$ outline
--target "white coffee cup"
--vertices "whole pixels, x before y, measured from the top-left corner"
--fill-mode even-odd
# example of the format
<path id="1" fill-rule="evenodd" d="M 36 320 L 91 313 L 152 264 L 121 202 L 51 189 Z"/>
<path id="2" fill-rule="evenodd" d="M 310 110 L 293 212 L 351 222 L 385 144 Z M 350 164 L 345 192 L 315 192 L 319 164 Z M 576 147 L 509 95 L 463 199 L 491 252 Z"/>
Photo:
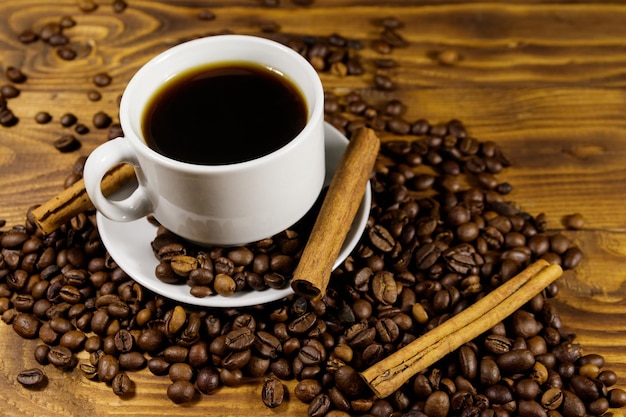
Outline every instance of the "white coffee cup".
<path id="1" fill-rule="evenodd" d="M 186 42 L 165 51 L 148 62 L 131 79 L 123 94 L 120 106 L 120 121 L 124 136 L 102 144 L 91 153 L 85 165 L 84 178 L 87 192 L 96 209 L 109 219 L 121 222 L 135 220 L 152 213 L 163 226 L 186 239 L 203 245 L 235 245 L 248 243 L 272 236 L 291 226 L 304 216 L 317 199 L 324 183 L 325 172 L 323 103 L 324 95 L 320 79 L 313 67 L 297 52 L 279 43 L 258 37 L 238 35 L 219 35 Z M 147 146 L 142 133 L 142 115 L 153 94 L 170 78 L 187 70 L 209 64 L 235 61 L 255 63 L 281 73 L 300 89 L 308 107 L 308 118 L 305 127 L 293 140 L 270 154 L 248 161 L 224 165 L 198 165 L 170 159 Z M 134 165 L 139 185 L 128 197 L 122 199 L 106 197 L 101 192 L 101 181 L 107 170 L 121 163 Z M 209 138 L 218 141 L 225 138 Z"/>

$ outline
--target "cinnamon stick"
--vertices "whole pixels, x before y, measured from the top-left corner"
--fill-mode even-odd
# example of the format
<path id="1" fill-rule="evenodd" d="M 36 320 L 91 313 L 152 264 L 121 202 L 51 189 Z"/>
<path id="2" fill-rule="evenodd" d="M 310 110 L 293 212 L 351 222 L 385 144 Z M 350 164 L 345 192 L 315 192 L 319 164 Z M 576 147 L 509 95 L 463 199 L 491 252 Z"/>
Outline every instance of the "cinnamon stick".
<path id="1" fill-rule="evenodd" d="M 366 128 L 360 128 L 352 137 L 342 157 L 330 184 L 310 236 L 294 273 L 291 285 L 295 293 L 310 299 L 318 299 L 324 295 L 331 275 L 333 265 L 341 249 L 343 243 L 357 212 L 366 189 L 380 146 L 380 141 L 372 129 Z"/>
<path id="2" fill-rule="evenodd" d="M 371 367 L 360 373 L 378 398 L 385 398 L 398 389 L 411 377 L 491 328 L 513 313 L 551 283 L 562 275 L 561 267 L 543 260 L 538 260 L 514 277 L 500 286 L 468 308 Z"/>
<path id="3" fill-rule="evenodd" d="M 53 231 L 76 215 L 86 210 L 93 209 L 93 205 L 86 192 L 84 181 L 81 179 L 52 198 L 43 204 L 33 209 L 31 213 L 37 227 L 45 234 L 47 234 Z M 127 164 L 121 164 L 111 169 L 103 178 L 101 184 L 102 190 L 104 195 L 108 195 L 117 190 L 135 177 L 135 172 L 133 167 Z"/>

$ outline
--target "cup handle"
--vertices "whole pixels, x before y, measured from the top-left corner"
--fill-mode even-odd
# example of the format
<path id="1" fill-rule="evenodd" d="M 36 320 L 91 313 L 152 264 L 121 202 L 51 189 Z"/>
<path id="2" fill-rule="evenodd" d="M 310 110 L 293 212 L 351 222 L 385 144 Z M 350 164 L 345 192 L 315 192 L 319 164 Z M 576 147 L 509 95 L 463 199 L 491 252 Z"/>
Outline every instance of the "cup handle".
<path id="1" fill-rule="evenodd" d="M 97 147 L 89 156 L 85 164 L 83 176 L 87 193 L 90 199 L 98 211 L 111 220 L 121 222 L 127 222 L 141 218 L 152 212 L 152 206 L 143 187 L 139 186 L 127 197 L 121 200 L 113 200 L 107 197 L 102 193 L 101 182 L 105 174 L 113 167 L 122 163 L 138 166 L 138 162 L 135 154 L 125 138 L 119 137 L 108 141 Z"/>

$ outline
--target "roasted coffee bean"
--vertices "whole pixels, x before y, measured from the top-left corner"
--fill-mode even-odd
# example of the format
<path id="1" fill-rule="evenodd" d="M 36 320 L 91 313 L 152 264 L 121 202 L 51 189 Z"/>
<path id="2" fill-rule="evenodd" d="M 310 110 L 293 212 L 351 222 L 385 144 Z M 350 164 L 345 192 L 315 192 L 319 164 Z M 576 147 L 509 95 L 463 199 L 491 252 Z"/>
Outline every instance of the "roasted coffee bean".
<path id="1" fill-rule="evenodd" d="M 37 362 L 38 363 L 42 365 L 47 365 L 49 362 L 48 358 L 48 354 L 50 350 L 50 347 L 44 344 L 39 344 L 35 349 L 34 353 L 34 357 Z"/>
<path id="2" fill-rule="evenodd" d="M 626 406 L 626 391 L 620 388 L 616 388 L 609 391 L 607 397 L 608 398 L 610 407 L 615 408 L 620 408 Z"/>
<path id="3" fill-rule="evenodd" d="M 25 30 L 21 32 L 18 36 L 18 40 L 22 43 L 24 44 L 28 44 L 36 41 L 39 39 L 39 35 L 37 34 L 33 31 L 29 29 L 25 29 Z"/>
<path id="4" fill-rule="evenodd" d="M 163 357 L 156 356 L 148 360 L 147 364 L 149 369 L 153 374 L 158 376 L 167 375 L 169 371 L 170 363 L 166 361 Z"/>
<path id="5" fill-rule="evenodd" d="M 143 369 L 147 365 L 147 360 L 141 352 L 135 351 L 124 353 L 120 353 L 118 358 L 119 364 L 121 369 L 132 371 Z"/>
<path id="6" fill-rule="evenodd" d="M 87 92 L 87 97 L 90 101 L 95 102 L 101 100 L 102 96 L 102 95 L 99 91 L 95 90 L 92 89 Z"/>
<path id="7" fill-rule="evenodd" d="M 36 123 L 43 124 L 49 123 L 52 119 L 52 116 L 47 112 L 43 111 L 42 112 L 38 112 L 35 116 Z"/>
<path id="8" fill-rule="evenodd" d="M 86 338 L 87 340 L 86 334 L 79 330 L 71 330 L 61 335 L 59 340 L 59 344 L 68 348 L 73 352 L 77 352 L 83 349 Z"/>
<path id="9" fill-rule="evenodd" d="M 23 338 L 30 339 L 37 337 L 38 333 L 41 323 L 34 315 L 26 313 L 18 313 L 14 318 L 12 324 L 14 331 Z"/>
<path id="10" fill-rule="evenodd" d="M 11 110 L 5 107 L 6 108 L 0 108 L 0 125 L 4 127 L 11 127 L 17 124 L 19 120 Z"/>
<path id="11" fill-rule="evenodd" d="M 120 372 L 115 376 L 111 382 L 112 389 L 115 394 L 119 396 L 128 396 L 132 394 L 134 390 L 134 385 L 132 381 L 129 377 L 125 372 Z"/>
<path id="12" fill-rule="evenodd" d="M 263 331 L 258 331 L 254 340 L 254 347 L 257 352 L 263 357 L 271 359 L 275 359 L 282 350 L 282 346 L 278 338 L 270 333 Z"/>
<path id="13" fill-rule="evenodd" d="M 509 388 L 503 384 L 496 384 L 491 386 L 490 386 L 485 389 L 485 394 L 491 403 L 501 405 L 506 404 L 513 401 L 513 394 Z"/>
<path id="14" fill-rule="evenodd" d="M 170 380 L 174 382 L 179 381 L 191 381 L 194 376 L 194 370 L 189 364 L 181 362 L 174 363 L 169 367 L 168 374 Z"/>
<path id="15" fill-rule="evenodd" d="M 90 132 L 89 128 L 85 125 L 81 123 L 77 123 L 74 128 L 74 130 L 77 134 L 84 135 Z"/>
<path id="16" fill-rule="evenodd" d="M 92 119 L 92 122 L 94 126 L 98 129 L 102 129 L 107 128 L 111 125 L 112 121 L 112 119 L 109 115 L 102 111 L 98 111 L 100 112 L 95 113 Z"/>
<path id="17" fill-rule="evenodd" d="M 231 371 L 223 368 L 220 372 L 220 379 L 221 383 L 225 386 L 231 386 L 229 387 L 237 386 L 241 384 L 243 379 L 243 372 L 239 369 Z"/>
<path id="18" fill-rule="evenodd" d="M 72 126 L 76 123 L 78 119 L 77 118 L 74 114 L 70 113 L 66 113 L 61 116 L 60 121 L 61 125 L 64 127 L 68 127 Z"/>
<path id="19" fill-rule="evenodd" d="M 5 74 L 8 80 L 14 83 L 19 84 L 24 83 L 27 79 L 26 75 L 18 68 L 17 68 L 13 66 L 8 66 L 5 71 Z"/>
<path id="20" fill-rule="evenodd" d="M 395 241 L 390 232 L 380 225 L 376 225 L 370 229 L 368 233 L 370 240 L 375 247 L 384 252 L 388 252 L 392 250 L 395 245 Z"/>
<path id="21" fill-rule="evenodd" d="M 126 1 L 122 0 L 114 0 L 112 4 L 112 5 L 114 12 L 118 13 L 122 13 L 127 7 L 127 5 Z"/>
<path id="22" fill-rule="evenodd" d="M 235 293 L 236 289 L 236 284 L 232 277 L 224 273 L 220 273 L 215 276 L 213 285 L 216 292 L 221 295 L 226 297 L 230 297 Z"/>
<path id="23" fill-rule="evenodd" d="M 191 382 L 187 380 L 177 380 L 167 387 L 167 397 L 173 402 L 177 404 L 187 403 L 193 400 L 195 396 L 196 392 L 195 386 Z"/>
<path id="24" fill-rule="evenodd" d="M 436 391 L 428 396 L 424 405 L 424 411 L 428 416 L 435 417 L 443 417 L 447 416 L 450 408 L 450 399 L 448 394 L 442 391 Z"/>
<path id="25" fill-rule="evenodd" d="M 57 367 L 62 369 L 66 369 L 73 368 L 76 364 L 76 358 L 70 349 L 64 346 L 53 346 L 48 353 L 48 362 Z"/>
<path id="26" fill-rule="evenodd" d="M 312 379 L 303 379 L 295 386 L 294 390 L 294 394 L 296 398 L 305 403 L 309 403 L 318 395 L 322 392 L 322 387 L 319 381 Z"/>
<path id="27" fill-rule="evenodd" d="M 0 95 L 6 99 L 9 99 L 14 98 L 19 96 L 21 92 L 18 88 L 11 84 L 5 84 L 1 86 L 0 87 Z"/>
<path id="28" fill-rule="evenodd" d="M 554 410 L 558 409 L 561 405 L 564 397 L 563 393 L 560 388 L 553 387 L 547 390 L 542 394 L 541 399 L 541 404 L 545 409 L 550 410 Z"/>
<path id="29" fill-rule="evenodd" d="M 563 390 L 563 394 L 562 413 L 564 417 L 584 416 L 586 412 L 586 408 L 582 400 L 573 393 L 567 390 Z"/>
<path id="30" fill-rule="evenodd" d="M 263 402 L 267 407 L 272 408 L 276 408 L 282 404 L 285 396 L 285 390 L 284 386 L 281 381 L 277 378 L 273 377 L 268 377 L 263 380 L 262 392 L 261 397 Z"/>
<path id="31" fill-rule="evenodd" d="M 87 13 L 95 11 L 98 7 L 98 5 L 95 1 L 91 0 L 79 0 L 78 2 L 78 6 L 81 11 Z"/>
<path id="32" fill-rule="evenodd" d="M 338 389 L 347 396 L 352 398 L 367 392 L 365 384 L 363 380 L 355 369 L 348 365 L 339 367 L 335 373 L 335 383 Z"/>
<path id="33" fill-rule="evenodd" d="M 30 389 L 39 389 L 47 384 L 47 377 L 45 373 L 41 369 L 37 368 L 22 370 L 17 376 L 17 381 L 23 386 Z"/>
<path id="34" fill-rule="evenodd" d="M 72 152 L 80 148 L 81 144 L 79 140 L 73 135 L 63 135 L 58 139 L 54 141 L 54 147 L 59 151 L 63 153 Z"/>
<path id="35" fill-rule="evenodd" d="M 321 393 L 312 399 L 309 404 L 307 412 L 309 417 L 321 417 L 326 415 L 330 409 L 331 405 L 331 401 L 327 394 Z"/>
<path id="36" fill-rule="evenodd" d="M 583 215 L 579 213 L 574 213 L 569 215 L 564 216 L 563 221 L 563 225 L 567 228 L 573 230 L 579 230 L 584 228 L 585 221 Z"/>
<path id="37" fill-rule="evenodd" d="M 93 82 L 96 86 L 101 87 L 105 87 L 109 85 L 112 81 L 112 77 L 108 74 L 104 72 L 100 72 L 102 73 L 98 73 L 93 76 Z"/>
<path id="38" fill-rule="evenodd" d="M 64 45 L 58 48 L 57 49 L 57 55 L 62 59 L 67 61 L 71 61 L 77 57 L 77 53 L 71 46 L 67 45 Z"/>
<path id="39" fill-rule="evenodd" d="M 398 293 L 397 284 L 392 273 L 385 271 L 380 271 L 375 274 L 371 283 L 372 287 L 372 291 L 374 298 L 383 304 L 387 305 L 391 305 L 396 302 Z"/>

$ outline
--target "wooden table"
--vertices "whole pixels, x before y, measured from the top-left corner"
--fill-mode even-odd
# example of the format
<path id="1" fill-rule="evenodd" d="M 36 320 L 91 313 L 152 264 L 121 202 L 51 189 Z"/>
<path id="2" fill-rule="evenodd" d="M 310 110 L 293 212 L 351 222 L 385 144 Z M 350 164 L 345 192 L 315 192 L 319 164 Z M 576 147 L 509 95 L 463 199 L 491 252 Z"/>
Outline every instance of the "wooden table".
<path id="1" fill-rule="evenodd" d="M 7 0 L 0 2 L 0 68 L 19 67 L 29 76 L 20 96 L 9 101 L 10 107 L 20 119 L 15 127 L 0 128 L 0 216 L 10 225 L 23 223 L 27 208 L 57 194 L 78 155 L 84 155 L 106 139 L 106 131 L 95 129 L 80 138 L 83 145 L 79 152 L 61 154 L 51 144 L 68 130 L 58 124 L 62 113 L 71 112 L 90 127 L 93 113 L 101 110 L 116 116 L 118 97 L 134 72 L 152 56 L 183 39 L 226 30 L 238 33 L 255 33 L 276 23 L 282 32 L 319 35 L 337 34 L 362 41 L 365 47 L 360 53 L 364 62 L 381 56 L 368 45 L 381 31 L 371 20 L 394 15 L 405 24 L 399 31 L 410 45 L 394 49 L 391 55 L 400 65 L 392 74 L 399 87 L 391 93 L 374 93 L 370 75 L 352 78 L 323 73 L 322 80 L 327 90 L 356 89 L 382 99 L 399 98 L 408 105 L 407 120 L 425 118 L 436 124 L 455 118 L 464 121 L 473 137 L 499 142 L 514 164 L 501 176 L 515 186 L 511 198 L 533 215 L 546 212 L 550 228 L 560 230 L 562 216 L 578 212 L 585 216 L 585 229 L 571 233 L 586 255 L 576 272 L 562 280 L 556 306 L 567 328 L 576 334 L 586 353 L 601 353 L 619 376 L 618 386 L 626 385 L 626 132 L 626 5 L 592 1 L 562 2 L 519 1 L 514 4 L 486 3 L 353 0 L 316 0 L 309 6 L 299 6 L 288 0 L 280 0 L 281 7 L 267 7 L 257 0 L 217 1 L 174 1 L 128 0 L 129 6 L 123 13 L 114 13 L 110 1 L 98 0 L 99 9 L 88 13 L 79 9 L 77 0 Z M 127 401 L 116 397 L 106 385 L 86 381 L 78 371 L 65 373 L 46 367 L 50 382 L 43 391 L 27 391 L 14 380 L 20 370 L 36 365 L 32 353 L 37 342 L 23 340 L 8 326 L 0 322 L 0 415 L 23 416 L 187 415 L 236 416 L 306 415 L 305 407 L 295 399 L 272 411 L 261 404 L 258 384 L 225 390 L 187 406 L 175 406 L 164 396 L 168 380 L 152 376 L 147 370 L 134 375 L 136 395 Z M 65 31 L 79 55 L 74 61 L 64 61 L 57 56 L 54 48 L 41 42 L 25 46 L 16 39 L 20 31 L 39 28 L 66 15 L 74 18 L 78 25 Z M 114 77 L 111 85 L 98 89 L 104 95 L 98 103 L 87 100 L 86 92 L 93 88 L 92 75 L 106 71 Z M 458 51 L 460 61 L 445 66 L 432 57 L 442 50 Z M 38 125 L 33 118 L 38 111 L 49 111 L 55 119 L 49 125 Z M 215 20 L 198 19 L 199 11 L 213 11 Z"/>

